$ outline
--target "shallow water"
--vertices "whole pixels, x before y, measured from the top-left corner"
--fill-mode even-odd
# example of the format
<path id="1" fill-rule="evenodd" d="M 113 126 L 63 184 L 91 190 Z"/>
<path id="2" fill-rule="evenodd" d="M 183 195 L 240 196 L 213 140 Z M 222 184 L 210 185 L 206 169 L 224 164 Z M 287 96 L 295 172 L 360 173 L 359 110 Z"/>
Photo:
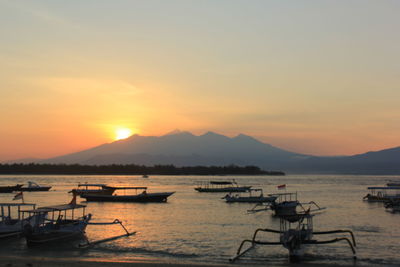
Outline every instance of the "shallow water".
<path id="1" fill-rule="evenodd" d="M 80 182 L 105 183 L 111 185 L 125 185 L 148 186 L 148 192 L 157 192 L 176 191 L 165 203 L 87 203 L 87 212 L 93 214 L 92 221 L 97 222 L 111 221 L 116 218 L 121 219 L 129 231 L 137 231 L 136 235 L 101 244 L 89 249 L 82 249 L 77 247 L 78 242 L 33 248 L 27 248 L 24 239 L 10 239 L 0 241 L 0 256 L 35 257 L 92 260 L 119 261 L 148 261 L 199 263 L 227 263 L 229 258 L 233 256 L 242 240 L 251 238 L 255 228 L 267 228 L 279 229 L 279 220 L 271 216 L 270 212 L 246 213 L 254 204 L 239 203 L 227 204 L 221 198 L 225 193 L 198 193 L 193 189 L 196 181 L 213 179 L 213 177 L 189 176 L 184 177 L 168 176 L 151 176 L 148 180 L 137 176 L 23 176 L 1 175 L 0 185 L 9 185 L 34 181 L 41 185 L 50 185 L 54 187 L 48 192 L 24 192 L 25 202 L 35 203 L 39 206 L 68 203 L 72 197 L 68 192 Z M 400 178 L 393 176 L 294 175 L 282 176 L 233 176 L 219 177 L 214 179 L 235 179 L 238 183 L 263 188 L 264 194 L 277 192 L 276 185 L 287 184 L 287 192 L 297 191 L 300 202 L 316 201 L 320 206 L 327 207 L 326 211 L 314 217 L 314 231 L 321 231 L 339 229 L 350 229 L 356 234 L 358 261 L 353 261 L 351 252 L 346 243 L 338 243 L 316 246 L 309 246 L 304 263 L 352 265 L 361 266 L 384 265 L 400 266 L 400 256 L 398 252 L 400 244 L 400 214 L 387 213 L 380 203 L 368 203 L 361 200 L 367 192 L 366 186 L 378 186 Z M 239 264 L 270 265 L 288 265 L 288 251 L 280 246 L 256 248 L 238 262 Z M 125 233 L 118 225 L 106 226 L 88 225 L 87 236 L 92 241 Z M 10 202 L 14 194 L 0 194 L 0 202 Z M 270 241 L 278 241 L 279 236 L 266 233 L 265 238 Z M 344 235 L 316 236 L 320 240 L 327 240 Z"/>

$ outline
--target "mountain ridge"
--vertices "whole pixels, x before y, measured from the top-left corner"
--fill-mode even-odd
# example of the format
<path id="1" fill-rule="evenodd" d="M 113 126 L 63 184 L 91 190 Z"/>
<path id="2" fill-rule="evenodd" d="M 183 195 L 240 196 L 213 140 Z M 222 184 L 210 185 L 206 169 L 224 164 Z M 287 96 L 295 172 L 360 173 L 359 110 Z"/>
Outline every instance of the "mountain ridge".
<path id="1" fill-rule="evenodd" d="M 254 165 L 267 170 L 279 170 L 287 173 L 334 174 L 400 174 L 400 147 L 390 148 L 377 151 L 369 151 L 365 153 L 348 156 L 315 156 L 292 152 L 262 142 L 251 136 L 240 133 L 234 137 L 230 137 L 209 131 L 201 135 L 195 135 L 186 131 L 175 130 L 165 135 L 159 136 L 142 136 L 137 134 L 125 139 L 99 145 L 89 149 L 47 159 L 36 161 L 37 163 L 88 164 L 94 165 L 103 164 L 131 164 L 152 165 L 163 164 L 179 166 L 218 166 L 234 164 L 242 166 L 247 165 Z"/>

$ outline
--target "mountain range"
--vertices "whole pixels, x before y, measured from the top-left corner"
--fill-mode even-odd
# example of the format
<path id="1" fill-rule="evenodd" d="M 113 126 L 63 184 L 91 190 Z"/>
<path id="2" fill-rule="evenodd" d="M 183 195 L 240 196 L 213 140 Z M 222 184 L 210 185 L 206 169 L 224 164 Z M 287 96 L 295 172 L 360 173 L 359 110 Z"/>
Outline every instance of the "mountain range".
<path id="1" fill-rule="evenodd" d="M 53 163 L 101 165 L 106 164 L 138 164 L 143 165 L 172 164 L 176 166 L 196 166 L 200 165 L 211 166 L 218 166 L 234 164 L 242 166 L 247 165 L 255 165 L 265 170 L 279 170 L 288 173 L 355 174 L 400 174 L 400 147 L 350 156 L 323 157 L 296 153 L 275 147 L 259 141 L 251 136 L 240 134 L 232 138 L 212 132 L 197 136 L 189 132 L 175 131 L 169 134 L 161 136 L 148 136 L 134 135 L 126 139 L 116 141 L 78 152 L 43 160 L 35 160 L 36 163 Z"/>

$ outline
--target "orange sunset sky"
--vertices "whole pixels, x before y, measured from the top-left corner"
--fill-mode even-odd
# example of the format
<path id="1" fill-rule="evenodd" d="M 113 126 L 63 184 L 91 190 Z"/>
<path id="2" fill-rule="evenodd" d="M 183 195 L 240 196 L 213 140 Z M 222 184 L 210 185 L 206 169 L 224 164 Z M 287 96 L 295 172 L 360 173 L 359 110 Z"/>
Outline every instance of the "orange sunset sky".
<path id="1" fill-rule="evenodd" d="M 117 128 L 125 128 L 142 135 L 162 135 L 177 128 L 199 134 L 209 131 L 231 136 L 243 133 L 275 146 L 296 152 L 319 155 L 347 155 L 400 146 L 400 1 L 238 1 L 232 0 L 210 1 L 93 1 L 38 1 L 0 0 L 0 161 L 30 157 L 45 158 L 77 151 L 115 140 Z"/>

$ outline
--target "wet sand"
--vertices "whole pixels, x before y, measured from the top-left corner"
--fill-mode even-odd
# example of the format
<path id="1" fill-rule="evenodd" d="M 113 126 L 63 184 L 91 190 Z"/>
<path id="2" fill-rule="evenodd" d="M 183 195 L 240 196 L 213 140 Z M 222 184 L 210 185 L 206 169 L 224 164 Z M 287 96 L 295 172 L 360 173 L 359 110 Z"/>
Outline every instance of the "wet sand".
<path id="1" fill-rule="evenodd" d="M 242 263 L 238 262 L 233 264 L 218 264 L 186 263 L 156 262 L 119 262 L 97 261 L 83 261 L 44 259 L 46 258 L 31 258 L 27 259 L 10 257 L 10 258 L 2 257 L 4 258 L 0 258 L 0 266 L 13 267 L 72 267 L 93 267 L 98 266 L 111 267 L 115 267 L 119 266 L 123 267 L 127 266 L 142 267 L 181 267 L 185 266 L 194 267 L 236 267 L 240 266 L 253 267 L 258 267 L 261 265 L 253 265 L 246 263 Z M 275 266 L 305 267 L 308 266 L 314 267 L 319 266 L 331 267 L 336 266 L 346 267 L 344 266 L 355 266 L 353 265 L 317 264 L 303 263 L 305 264 L 299 263 L 283 263 Z M 273 267 L 272 265 L 268 264 L 268 266 Z"/>
<path id="2" fill-rule="evenodd" d="M 181 267 L 185 266 L 198 267 L 225 267 L 240 266 L 240 264 L 230 265 L 232 264 L 203 264 L 181 263 L 159 262 L 119 262 L 97 261 L 83 261 L 63 260 L 59 260 L 40 258 L 28 258 L 2 257 L 0 260 L 0 266 L 15 267 L 29 267 L 33 266 L 38 267 L 55 267 L 53 266 L 62 267 L 93 267 L 97 266 L 112 267 L 122 266 L 121 267 L 127 266 L 146 267 Z M 250 264 L 245 266 L 251 266 Z"/>

